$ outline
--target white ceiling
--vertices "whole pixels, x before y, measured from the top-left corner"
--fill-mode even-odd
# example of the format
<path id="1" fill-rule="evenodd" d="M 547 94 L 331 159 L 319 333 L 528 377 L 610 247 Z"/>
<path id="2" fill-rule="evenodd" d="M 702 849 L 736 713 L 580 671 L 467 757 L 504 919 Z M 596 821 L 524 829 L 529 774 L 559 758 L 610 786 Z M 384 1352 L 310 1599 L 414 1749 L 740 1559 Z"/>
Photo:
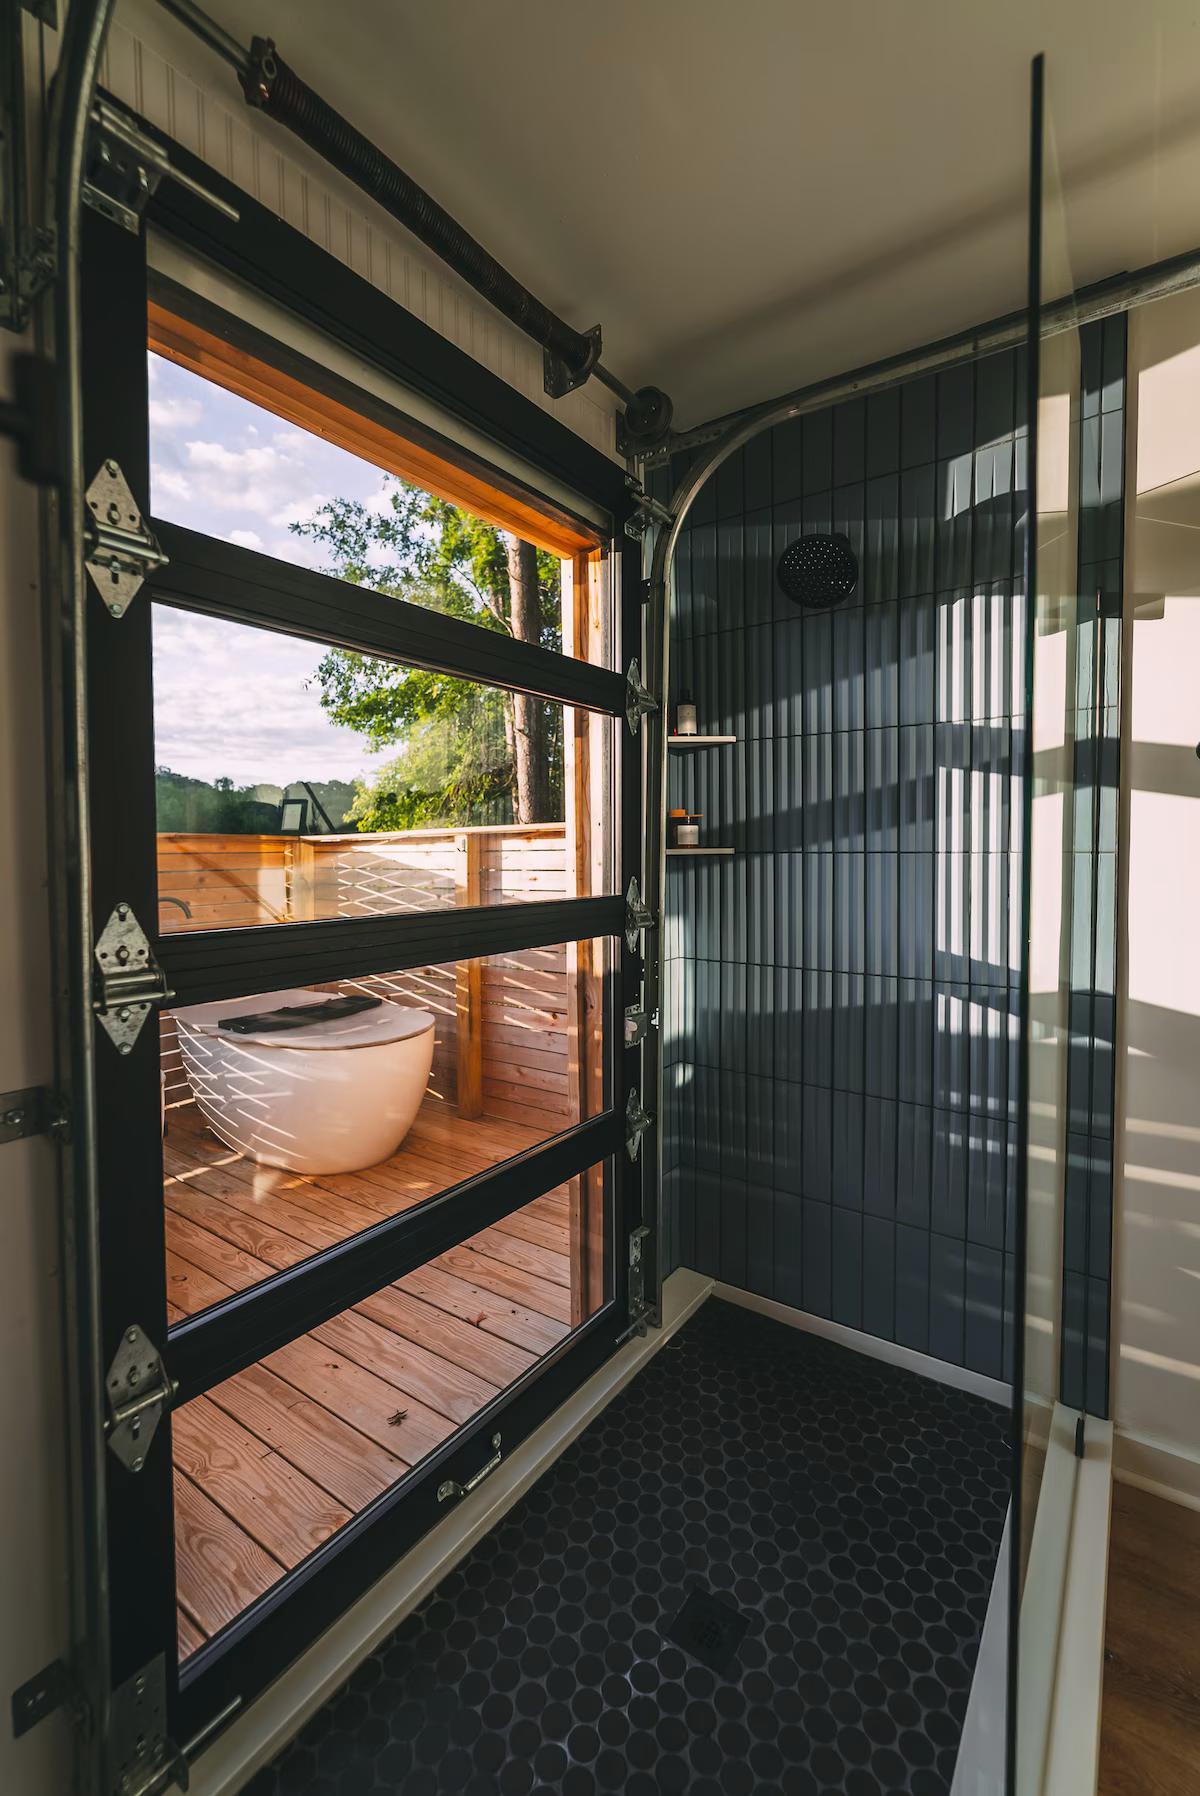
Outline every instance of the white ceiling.
<path id="1" fill-rule="evenodd" d="M 1072 264 L 1079 283 L 1200 245 L 1200 9 L 1194 0 L 857 0 L 515 0 L 340 0 L 205 0 L 206 9 L 242 41 L 270 34 L 294 69 L 419 180 L 534 291 L 576 326 L 603 323 L 606 363 L 632 384 L 654 381 L 675 395 L 678 422 L 689 424 L 995 316 L 1023 303 L 1030 57 L 1044 49 L 1069 204 Z"/>

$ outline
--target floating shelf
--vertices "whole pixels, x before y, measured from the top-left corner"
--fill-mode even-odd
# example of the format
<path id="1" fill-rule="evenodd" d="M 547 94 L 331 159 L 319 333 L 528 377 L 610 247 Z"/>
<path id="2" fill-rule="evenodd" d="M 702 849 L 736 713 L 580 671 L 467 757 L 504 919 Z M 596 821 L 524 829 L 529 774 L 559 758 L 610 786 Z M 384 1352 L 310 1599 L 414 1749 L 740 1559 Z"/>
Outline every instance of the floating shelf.
<path id="1" fill-rule="evenodd" d="M 732 856 L 735 852 L 732 847 L 716 846 L 692 846 L 672 847 L 668 846 L 666 850 L 667 857 Z"/>
<path id="2" fill-rule="evenodd" d="M 689 736 L 670 733 L 667 738 L 668 748 L 690 748 L 734 744 L 738 739 L 733 735 L 697 735 Z"/>

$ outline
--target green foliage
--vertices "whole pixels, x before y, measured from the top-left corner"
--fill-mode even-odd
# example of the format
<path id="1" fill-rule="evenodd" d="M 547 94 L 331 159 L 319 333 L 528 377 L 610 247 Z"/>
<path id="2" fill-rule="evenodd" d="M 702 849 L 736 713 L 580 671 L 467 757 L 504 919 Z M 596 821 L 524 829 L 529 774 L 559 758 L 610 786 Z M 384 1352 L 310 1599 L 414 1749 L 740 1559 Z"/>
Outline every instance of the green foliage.
<path id="1" fill-rule="evenodd" d="M 316 672 L 323 706 L 334 722 L 355 729 L 376 747 L 401 749 L 357 795 L 352 815 L 360 830 L 512 821 L 516 777 L 512 749 L 512 700 L 506 693 L 422 669 L 403 667 L 347 650 L 333 648 L 322 659 Z M 389 476 L 384 509 L 371 511 L 358 500 L 336 499 L 324 505 L 313 520 L 290 528 L 329 551 L 328 571 L 337 577 L 500 633 L 513 634 L 506 545 L 500 530 L 445 501 Z M 561 649 L 561 568 L 555 556 L 538 550 L 539 643 L 546 648 Z M 549 820 L 562 816 L 561 714 L 556 707 L 539 706 L 539 749 L 550 765 Z"/>
<path id="2" fill-rule="evenodd" d="M 215 834 L 268 834 L 278 832 L 281 803 L 285 795 L 304 798 L 311 804 L 311 796 L 298 781 L 285 788 L 271 784 L 237 785 L 228 777 L 206 782 L 161 767 L 156 769 L 156 813 L 158 831 Z M 333 829 L 348 826 L 357 797 L 355 788 L 343 780 L 309 782 Z M 320 831 L 326 826 L 316 817 L 310 818 L 312 829 Z"/>

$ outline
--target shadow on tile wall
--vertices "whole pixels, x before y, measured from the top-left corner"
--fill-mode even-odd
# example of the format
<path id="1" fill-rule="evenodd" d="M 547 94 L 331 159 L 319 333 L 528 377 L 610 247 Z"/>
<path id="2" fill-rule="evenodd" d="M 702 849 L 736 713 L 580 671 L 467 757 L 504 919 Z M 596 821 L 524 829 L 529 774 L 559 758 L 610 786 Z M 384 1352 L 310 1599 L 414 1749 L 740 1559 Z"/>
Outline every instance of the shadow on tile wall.
<path id="1" fill-rule="evenodd" d="M 999 1378 L 1009 1364 L 1006 1292 L 1011 1287 L 1019 945 L 1009 926 L 1019 892 L 1025 432 L 1019 420 L 1022 358 L 1011 353 L 789 423 L 759 438 L 718 472 L 697 501 L 677 557 L 671 687 L 696 697 L 700 729 L 737 735 L 737 745 L 671 755 L 670 801 L 704 813 L 704 839 L 733 845 L 733 859 L 668 863 L 665 1152 L 669 1257 L 740 1287 Z M 776 586 L 775 561 L 797 534 L 844 531 L 861 561 L 858 591 L 834 613 L 802 613 Z"/>

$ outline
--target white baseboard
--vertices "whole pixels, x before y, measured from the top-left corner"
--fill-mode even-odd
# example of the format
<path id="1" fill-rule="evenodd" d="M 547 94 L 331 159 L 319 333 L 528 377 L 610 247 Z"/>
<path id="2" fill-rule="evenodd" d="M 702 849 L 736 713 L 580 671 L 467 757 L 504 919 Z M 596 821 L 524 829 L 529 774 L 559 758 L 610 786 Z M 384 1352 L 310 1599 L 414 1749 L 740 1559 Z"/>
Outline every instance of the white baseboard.
<path id="1" fill-rule="evenodd" d="M 1113 1476 L 1117 1482 L 1125 1483 L 1167 1500 L 1200 1511 L 1200 1454 L 1123 1428 L 1118 1424 L 1115 1431 L 1113 1454 Z"/>
<path id="2" fill-rule="evenodd" d="M 1085 1450 L 1077 1465 L 1069 1550 L 1053 1686 L 1053 1700 L 1043 1790 L 1046 1796 L 1095 1796 L 1098 1781 L 1113 1459 L 1113 1425 L 1088 1416 L 1085 1426 Z"/>
<path id="3" fill-rule="evenodd" d="M 768 1316 L 785 1324 L 822 1337 L 856 1352 L 1007 1406 L 1011 1404 L 1011 1387 L 1007 1383 L 933 1357 L 717 1281 L 713 1284 L 713 1295 Z"/>
<path id="4" fill-rule="evenodd" d="M 1006 1518 L 993 1578 L 976 1665 L 972 1679 L 950 1796 L 1006 1796 L 1009 1599 L 1011 1535 L 1011 1507 Z"/>
<path id="5" fill-rule="evenodd" d="M 1021 1601 L 1018 1674 L 1017 1789 L 1038 1796 L 1043 1790 L 1054 1717 L 1056 1672 L 1059 1664 L 1080 1461 L 1075 1454 L 1075 1413 L 1057 1401 L 1048 1413 L 1038 1404 L 1039 1417 L 1045 1420 L 1044 1458 L 1040 1472 Z"/>
<path id="6" fill-rule="evenodd" d="M 191 1796 L 233 1796 L 289 1742 L 306 1720 L 518 1500 L 695 1311 L 713 1289 L 712 1279 L 681 1269 L 664 1283 L 663 1326 L 621 1349 L 503 1461 L 498 1470 L 381 1579 L 198 1757 L 191 1771 Z"/>

